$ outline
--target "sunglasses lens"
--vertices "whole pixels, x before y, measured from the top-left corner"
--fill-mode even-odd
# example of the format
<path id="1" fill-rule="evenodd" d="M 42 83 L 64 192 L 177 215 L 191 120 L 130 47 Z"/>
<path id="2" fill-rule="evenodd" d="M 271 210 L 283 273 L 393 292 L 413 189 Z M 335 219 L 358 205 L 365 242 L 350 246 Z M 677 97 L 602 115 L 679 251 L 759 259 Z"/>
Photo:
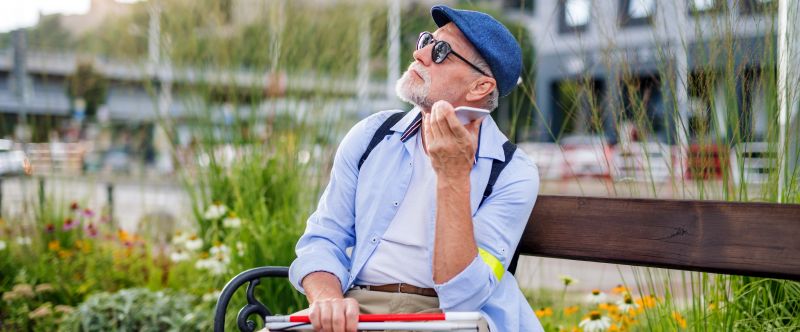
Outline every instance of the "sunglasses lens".
<path id="1" fill-rule="evenodd" d="M 433 39 L 433 35 L 427 32 L 423 32 L 420 36 L 418 40 L 417 46 L 417 50 L 421 49 L 430 44 Z"/>
<path id="2" fill-rule="evenodd" d="M 442 63 L 449 54 L 451 50 L 450 46 L 448 43 L 440 41 L 435 44 L 432 51 L 432 58 L 435 63 Z"/>

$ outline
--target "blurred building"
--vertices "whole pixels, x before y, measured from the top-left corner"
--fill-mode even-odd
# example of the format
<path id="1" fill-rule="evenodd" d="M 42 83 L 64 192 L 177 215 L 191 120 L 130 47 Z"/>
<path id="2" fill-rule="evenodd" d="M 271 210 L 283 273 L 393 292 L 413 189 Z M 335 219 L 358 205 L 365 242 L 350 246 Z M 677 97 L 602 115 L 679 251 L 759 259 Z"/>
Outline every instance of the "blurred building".
<path id="1" fill-rule="evenodd" d="M 80 15 L 58 15 L 61 26 L 75 36 L 80 35 L 97 28 L 101 26 L 105 20 L 113 19 L 132 13 L 132 5 L 128 3 L 123 3 L 112 0 L 91 0 L 90 9 L 87 13 Z"/>
<path id="2" fill-rule="evenodd" d="M 777 0 L 605 0 L 601 1 L 583 0 L 505 0 L 505 8 L 526 8 L 518 14 L 527 22 L 534 36 L 537 54 L 536 99 L 540 116 L 534 140 L 551 141 L 572 135 L 604 136 L 612 143 L 620 139 L 619 135 L 648 135 L 649 140 L 674 144 L 678 138 L 676 126 L 689 126 L 689 143 L 700 134 L 725 142 L 735 134 L 739 140 L 764 140 L 777 108 L 774 104 L 774 88 L 764 83 L 776 80 Z M 637 119 L 641 112 L 646 119 Z"/>

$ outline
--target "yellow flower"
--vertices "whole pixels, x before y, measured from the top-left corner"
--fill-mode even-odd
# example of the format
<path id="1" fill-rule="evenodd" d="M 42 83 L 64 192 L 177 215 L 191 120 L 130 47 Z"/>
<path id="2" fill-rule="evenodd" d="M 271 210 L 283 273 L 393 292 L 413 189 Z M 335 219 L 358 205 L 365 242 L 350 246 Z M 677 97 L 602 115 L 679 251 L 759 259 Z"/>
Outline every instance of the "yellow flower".
<path id="1" fill-rule="evenodd" d="M 550 316 L 552 316 L 553 312 L 553 311 L 550 307 L 546 307 L 538 310 L 535 310 L 536 315 L 540 318 Z"/>
<path id="2" fill-rule="evenodd" d="M 59 250 L 58 252 L 58 256 L 63 259 L 66 259 L 72 257 L 73 255 L 72 251 L 68 250 Z"/>
<path id="3" fill-rule="evenodd" d="M 76 240 L 74 244 L 75 248 L 79 250 L 84 253 L 88 253 L 90 251 L 91 247 L 90 243 L 86 241 L 80 240 Z"/>
<path id="4" fill-rule="evenodd" d="M 718 306 L 716 302 L 712 300 L 713 301 L 709 301 L 708 308 L 710 310 L 715 310 Z"/>
<path id="5" fill-rule="evenodd" d="M 51 251 L 59 251 L 60 249 L 60 242 L 57 240 L 53 240 L 55 241 L 50 241 L 48 244 L 48 249 Z"/>
<path id="6" fill-rule="evenodd" d="M 127 232 L 123 230 L 119 230 L 118 233 L 118 237 L 121 242 L 127 242 L 131 240 L 130 236 Z"/>
<path id="7" fill-rule="evenodd" d="M 629 292 L 628 291 L 628 290 L 624 285 L 620 284 L 617 285 L 617 286 L 611 289 L 611 293 L 617 294 L 621 294 Z"/>
<path id="8" fill-rule="evenodd" d="M 686 320 L 686 319 L 682 317 L 682 316 L 679 312 L 675 311 L 673 311 L 672 316 L 676 321 L 681 328 L 686 328 L 687 325 Z"/>
<path id="9" fill-rule="evenodd" d="M 605 310 L 609 312 L 609 314 L 617 313 L 618 309 L 617 305 L 611 303 L 605 302 L 607 303 L 599 303 L 598 305 L 598 309 Z"/>
<path id="10" fill-rule="evenodd" d="M 573 306 L 571 306 L 564 308 L 564 314 L 567 316 L 571 315 L 579 311 L 579 306 L 575 305 Z"/>
<path id="11" fill-rule="evenodd" d="M 635 301 L 638 306 L 640 307 L 651 308 L 655 306 L 657 301 L 657 299 L 652 295 L 647 295 Z"/>

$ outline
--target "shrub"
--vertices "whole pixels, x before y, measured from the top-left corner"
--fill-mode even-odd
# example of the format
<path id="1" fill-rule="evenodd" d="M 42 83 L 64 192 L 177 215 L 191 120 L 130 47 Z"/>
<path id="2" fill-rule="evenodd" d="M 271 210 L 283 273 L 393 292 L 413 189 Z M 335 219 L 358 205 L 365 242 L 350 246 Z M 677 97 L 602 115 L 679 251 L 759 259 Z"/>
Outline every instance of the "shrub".
<path id="1" fill-rule="evenodd" d="M 116 293 L 103 292 L 91 296 L 77 308 L 77 310 L 65 319 L 58 330 L 65 331 L 188 331 L 208 330 L 211 326 L 210 316 L 205 315 L 205 306 L 196 306 L 194 297 L 186 294 L 161 291 L 155 291 L 139 288 L 121 290 Z"/>

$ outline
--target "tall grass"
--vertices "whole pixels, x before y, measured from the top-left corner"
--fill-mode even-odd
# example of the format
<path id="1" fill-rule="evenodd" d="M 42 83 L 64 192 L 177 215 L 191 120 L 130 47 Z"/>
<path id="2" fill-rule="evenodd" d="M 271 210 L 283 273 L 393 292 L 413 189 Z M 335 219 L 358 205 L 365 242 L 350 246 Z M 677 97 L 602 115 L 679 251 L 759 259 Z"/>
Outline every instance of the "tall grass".
<path id="1" fill-rule="evenodd" d="M 293 248 L 324 184 L 334 148 L 344 131 L 356 121 L 355 91 L 340 88 L 354 81 L 360 68 L 368 68 L 372 82 L 382 82 L 386 73 L 387 31 L 386 8 L 383 2 L 344 1 L 336 2 L 265 1 L 230 9 L 213 0 L 160 0 L 160 61 L 176 68 L 193 68 L 206 71 L 206 79 L 165 85 L 161 79 L 143 83 L 159 112 L 158 131 L 170 145 L 172 161 L 192 201 L 195 230 L 205 243 L 205 250 L 218 243 L 237 249 L 226 272 L 220 275 L 198 274 L 189 267 L 178 267 L 170 273 L 170 285 L 185 284 L 198 295 L 219 287 L 239 271 L 262 265 L 288 265 L 294 257 Z M 767 28 L 759 48 L 741 44 L 733 37 L 743 21 L 762 16 L 722 15 L 706 30 L 681 31 L 684 36 L 703 33 L 718 36 L 704 47 L 688 49 L 698 61 L 684 81 L 675 80 L 674 48 L 654 43 L 657 70 L 644 78 L 614 52 L 613 35 L 605 36 L 607 53 L 601 64 L 610 69 L 620 62 L 618 87 L 604 96 L 591 75 L 580 75 L 560 86 L 559 110 L 566 120 L 556 127 L 547 122 L 543 128 L 556 143 L 569 133 L 587 133 L 621 138 L 635 127 L 640 142 L 674 147 L 678 130 L 688 132 L 690 143 L 701 148 L 714 145 L 721 149 L 722 179 L 686 178 L 684 172 L 687 156 L 678 156 L 683 163 L 669 165 L 671 177 L 664 184 L 650 176 L 636 184 L 633 195 L 659 197 L 663 186 L 673 187 L 674 198 L 778 201 L 800 203 L 800 170 L 791 168 L 784 192 L 779 192 L 775 161 L 771 162 L 765 183 L 756 184 L 734 178 L 730 159 L 730 151 L 746 142 L 765 141 L 771 151 L 777 151 L 777 121 L 776 22 L 769 15 L 757 24 Z M 800 284 L 790 281 L 636 268 L 634 280 L 625 281 L 642 294 L 659 294 L 665 303 L 644 314 L 642 330 L 678 330 L 670 316 L 674 310 L 685 313 L 691 330 L 798 330 Z M 481 2 L 468 1 L 463 5 L 491 12 L 502 19 L 522 43 L 525 56 L 523 82 L 514 94 L 503 99 L 495 117 L 511 139 L 519 141 L 535 136 L 538 124 L 547 119 L 535 95 L 535 78 L 535 46 L 524 24 L 515 23 L 495 8 L 485 8 Z M 65 46 L 63 38 L 52 42 L 62 47 L 71 47 L 113 58 L 146 59 L 151 2 L 138 3 L 130 16 L 119 18 Z M 425 5 L 412 4 L 402 10 L 401 67 L 410 61 L 417 32 L 435 29 Z M 305 307 L 305 299 L 283 280 L 260 285 L 261 298 L 275 312 L 289 312 Z M 225 228 L 220 218 L 206 218 L 205 213 L 212 204 L 223 205 L 243 221 L 240 229 Z M 681 116 L 676 90 L 686 89 L 695 111 L 686 118 Z M 611 182 L 606 188 L 608 196 L 622 195 L 632 190 L 628 182 Z M 555 295 L 533 296 L 534 306 L 565 302 L 563 292 L 560 299 Z M 229 73 L 254 72 L 255 82 L 232 84 Z M 359 43 L 363 33 L 369 33 L 369 59 L 359 58 Z M 714 165 L 707 157 L 701 157 L 693 173 L 708 174 Z M 758 136 L 747 124 L 760 115 L 765 126 Z M 666 102 L 659 114 L 651 107 L 656 93 Z M 332 76 L 330 83 L 303 90 L 303 78 L 317 84 Z M 179 114 L 163 108 L 165 97 L 182 110 Z M 767 112 L 755 114 L 749 110 L 756 102 Z M 254 20 L 236 21 L 235 16 L 253 14 Z M 368 31 L 359 30 L 362 20 L 369 20 Z M 739 94 L 758 96 L 740 101 Z M 661 6 L 676 5 L 662 0 Z M 699 12 L 692 19 L 702 19 Z"/>
<path id="2" fill-rule="evenodd" d="M 558 128 L 545 122 L 545 129 L 556 143 L 568 134 L 588 134 L 622 138 L 629 134 L 627 130 L 634 127 L 639 137 L 635 142 L 619 140 L 615 148 L 622 148 L 631 143 L 651 143 L 672 148 L 679 142 L 676 132 L 685 131 L 689 138 L 688 144 L 701 150 L 713 147 L 719 150 L 720 177 L 707 176 L 715 171 L 715 160 L 708 154 L 698 156 L 676 155 L 682 162 L 669 165 L 671 175 L 664 183 L 649 177 L 641 178 L 633 190 L 626 182 L 609 181 L 606 187 L 608 196 L 633 194 L 659 198 L 662 187 L 672 187 L 670 198 L 800 203 L 797 184 L 800 176 L 796 161 L 789 160 L 787 185 L 779 192 L 778 158 L 769 159 L 761 172 L 766 176 L 762 183 L 749 181 L 743 176 L 744 164 L 732 164 L 731 155 L 748 156 L 743 144 L 766 141 L 768 153 L 795 158 L 800 156 L 796 143 L 789 146 L 778 146 L 777 35 L 776 0 L 769 5 L 764 15 L 740 14 L 736 9 L 743 1 L 734 1 L 736 6 L 728 8 L 728 2 L 723 1 L 725 9 L 719 14 L 692 13 L 688 20 L 711 23 L 681 26 L 682 44 L 694 61 L 685 80 L 676 80 L 675 41 L 662 41 L 657 32 L 670 29 L 655 23 L 652 28 L 657 70 L 643 75 L 624 58 L 607 51 L 599 65 L 617 73 L 619 87 L 604 93 L 596 85 L 595 77 L 588 73 L 563 81 L 557 92 L 559 104 L 555 112 L 563 112 L 565 119 Z M 664 302 L 646 311 L 638 330 L 749 331 L 788 331 L 800 329 L 800 283 L 795 281 L 642 268 L 633 268 L 635 280 L 625 280 L 630 288 L 640 295 L 657 294 Z M 748 23 L 765 31 L 753 44 L 736 39 Z M 686 89 L 689 97 L 689 117 L 682 117 L 678 89 Z M 551 83 L 527 81 L 521 86 L 531 100 L 535 100 L 535 85 Z M 688 326 L 683 327 L 670 317 L 676 311 L 687 316 Z M 603 49 L 614 50 L 615 35 L 608 34 L 598 37 L 609 42 Z M 706 42 L 700 48 L 690 44 L 690 36 L 707 36 L 698 40 Z M 657 93 L 665 102 L 661 112 L 652 105 Z M 669 7 L 684 8 L 675 2 L 658 2 L 659 10 Z M 688 158 L 695 163 L 691 170 L 697 177 L 685 176 Z M 545 119 L 541 105 L 534 104 L 537 120 Z M 534 307 L 547 306 L 554 301 L 546 296 L 542 305 L 533 297 Z M 790 94 L 797 97 L 800 90 L 795 84 L 789 84 Z M 800 42 L 800 36 L 789 36 L 790 45 Z M 598 162 L 615 163 L 606 156 L 598 156 Z M 585 54 L 590 51 L 579 46 L 573 54 Z M 798 139 L 792 128 L 788 127 L 791 142 Z M 645 160 L 645 164 L 652 166 L 661 161 Z M 665 24 L 680 24 L 670 17 Z M 608 118 L 613 126 L 606 126 Z"/>

